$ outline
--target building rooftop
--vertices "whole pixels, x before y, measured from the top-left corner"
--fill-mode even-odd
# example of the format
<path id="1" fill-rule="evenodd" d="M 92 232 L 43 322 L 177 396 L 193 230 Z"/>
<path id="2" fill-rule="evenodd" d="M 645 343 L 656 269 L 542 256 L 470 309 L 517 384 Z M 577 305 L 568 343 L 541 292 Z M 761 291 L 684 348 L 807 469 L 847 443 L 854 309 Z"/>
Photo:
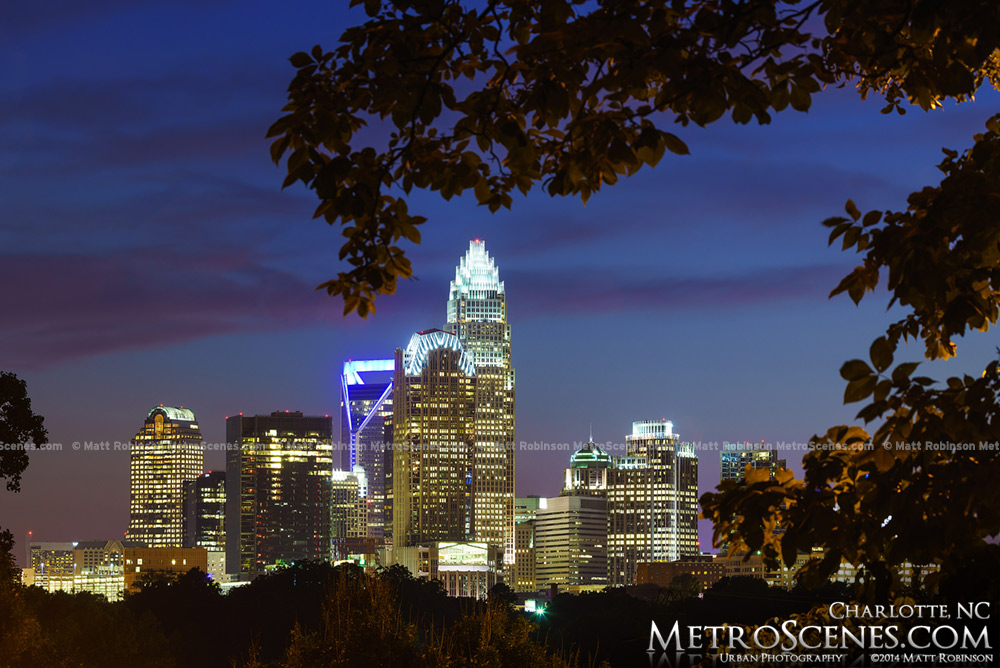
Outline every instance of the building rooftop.
<path id="1" fill-rule="evenodd" d="M 154 412 L 159 410 L 165 413 L 167 419 L 174 421 L 179 421 L 196 422 L 195 414 L 189 409 L 185 409 L 181 407 L 173 407 L 160 405 L 153 408 L 148 413 L 147 418 L 151 418 Z"/>
<path id="2" fill-rule="evenodd" d="M 499 272 L 494 260 L 485 249 L 485 241 L 478 239 L 470 240 L 470 246 L 465 256 L 461 259 L 456 271 L 455 279 L 451 282 L 449 299 L 455 299 L 461 296 L 471 296 L 482 299 L 488 293 L 504 294 L 504 283 L 499 280 Z"/>
<path id="3" fill-rule="evenodd" d="M 592 440 L 571 455 L 571 468 L 609 468 L 611 464 L 611 456 L 599 447 Z"/>

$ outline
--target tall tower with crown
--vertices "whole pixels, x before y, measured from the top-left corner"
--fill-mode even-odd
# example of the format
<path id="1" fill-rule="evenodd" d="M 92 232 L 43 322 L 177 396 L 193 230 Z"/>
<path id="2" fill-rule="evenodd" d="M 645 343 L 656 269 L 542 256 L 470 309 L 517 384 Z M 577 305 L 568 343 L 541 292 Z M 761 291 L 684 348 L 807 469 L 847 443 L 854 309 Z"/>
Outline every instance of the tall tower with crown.
<path id="1" fill-rule="evenodd" d="M 460 262 L 450 287 L 445 330 L 456 335 L 466 353 L 473 357 L 476 379 L 476 410 L 472 478 L 472 521 L 475 540 L 491 543 L 503 548 L 505 564 L 512 564 L 514 559 L 515 421 L 515 375 L 511 360 L 511 329 L 508 323 L 505 288 L 494 260 L 486 250 L 483 240 L 475 239 Z"/>

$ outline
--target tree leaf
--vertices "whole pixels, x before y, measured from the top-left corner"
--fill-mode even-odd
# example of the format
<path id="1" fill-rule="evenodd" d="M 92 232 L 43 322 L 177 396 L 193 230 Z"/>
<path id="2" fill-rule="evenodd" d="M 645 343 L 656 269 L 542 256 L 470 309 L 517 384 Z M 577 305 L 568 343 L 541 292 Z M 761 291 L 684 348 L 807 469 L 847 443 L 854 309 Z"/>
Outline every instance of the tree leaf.
<path id="1" fill-rule="evenodd" d="M 664 132 L 662 135 L 666 148 L 673 153 L 681 155 L 688 155 L 690 152 L 687 146 L 682 140 L 672 133 Z"/>
<path id="2" fill-rule="evenodd" d="M 880 373 L 884 371 L 891 366 L 893 359 L 893 346 L 888 342 L 887 337 L 883 336 L 876 339 L 870 347 L 870 358 L 876 371 Z"/>
<path id="3" fill-rule="evenodd" d="M 305 67 L 314 63 L 313 59 L 308 53 L 302 52 L 297 52 L 290 57 L 289 60 L 293 67 L 299 69 Z"/>
<path id="4" fill-rule="evenodd" d="M 872 375 L 865 377 L 856 379 L 849 382 L 845 390 L 844 399 L 844 403 L 847 404 L 863 400 L 872 394 L 877 384 L 877 376 Z"/>
<path id="5" fill-rule="evenodd" d="M 855 222 L 858 221 L 861 216 L 860 211 L 852 200 L 848 199 L 845 205 L 845 210 Z"/>
<path id="6" fill-rule="evenodd" d="M 840 374 L 843 379 L 850 381 L 873 375 L 873 372 L 870 366 L 862 360 L 854 359 L 843 364 L 840 370 Z"/>

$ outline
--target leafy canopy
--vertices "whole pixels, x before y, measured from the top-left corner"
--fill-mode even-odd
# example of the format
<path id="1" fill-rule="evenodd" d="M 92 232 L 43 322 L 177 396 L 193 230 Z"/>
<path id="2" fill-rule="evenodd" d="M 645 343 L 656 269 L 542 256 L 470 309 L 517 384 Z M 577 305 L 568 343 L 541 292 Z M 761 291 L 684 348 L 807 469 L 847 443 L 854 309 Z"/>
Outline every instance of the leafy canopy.
<path id="1" fill-rule="evenodd" d="M 848 216 L 832 218 L 823 223 L 831 228 L 830 241 L 862 254 L 862 262 L 830 294 L 846 292 L 857 303 L 886 276 L 892 304 L 902 305 L 907 313 L 871 344 L 867 360 L 853 359 L 842 365 L 846 403 L 865 402 L 856 418 L 875 427 L 871 433 L 859 426 L 840 425 L 813 439 L 817 446 L 804 457 L 805 480 L 796 480 L 790 471 L 780 471 L 774 480 L 751 471 L 744 484 L 721 485 L 721 493 L 702 496 L 703 513 L 714 521 L 717 539 L 734 532 L 741 542 L 732 549 L 759 550 L 774 565 L 780 559 L 790 566 L 797 554 L 815 545 L 826 548 L 825 558 L 813 560 L 801 575 L 808 582 L 818 584 L 839 568 L 842 559 L 865 568 L 863 590 L 869 598 L 884 599 L 904 591 L 898 567 L 906 563 L 935 566 L 922 583 L 924 592 L 954 597 L 999 596 L 1000 548 L 995 541 L 1000 532 L 1000 401 L 1000 362 L 990 362 L 979 376 L 950 377 L 942 386 L 930 377 L 915 375 L 919 362 L 893 362 L 901 342 L 922 339 L 927 359 L 946 359 L 956 355 L 956 337 L 996 325 L 1000 308 L 1000 117 L 987 121 L 987 132 L 975 136 L 975 146 L 962 154 L 946 149 L 941 183 L 910 195 L 906 212 L 871 211 L 863 215 L 851 200 L 846 205 Z"/>
<path id="2" fill-rule="evenodd" d="M 363 1 L 368 20 L 345 31 L 332 52 L 318 45 L 289 59 L 297 72 L 289 87 L 285 114 L 270 127 L 272 159 L 287 166 L 286 187 L 301 180 L 320 199 L 314 215 L 340 227 L 345 240 L 339 255 L 351 268 L 319 286 L 344 299 L 345 314 L 356 310 L 363 317 L 373 311 L 376 295 L 394 293 L 399 279 L 413 276 L 401 240 L 418 243 L 424 217 L 410 213 L 405 197 L 415 188 L 436 191 L 447 200 L 471 189 L 479 204 L 493 211 L 511 206 L 514 190 L 525 194 L 538 184 L 550 195 L 573 195 L 585 200 L 602 186 L 658 163 L 666 153 L 688 154 L 688 146 L 665 127 L 670 123 L 707 125 L 728 115 L 735 123 L 769 123 L 772 114 L 789 108 L 804 112 L 824 85 L 855 84 L 863 98 L 873 91 L 885 97 L 885 112 L 903 112 L 906 101 L 930 110 L 945 99 L 968 100 L 987 77 L 997 83 L 1000 6 L 991 0 L 815 0 L 650 0 L 503 0 L 467 4 L 445 0 Z"/>

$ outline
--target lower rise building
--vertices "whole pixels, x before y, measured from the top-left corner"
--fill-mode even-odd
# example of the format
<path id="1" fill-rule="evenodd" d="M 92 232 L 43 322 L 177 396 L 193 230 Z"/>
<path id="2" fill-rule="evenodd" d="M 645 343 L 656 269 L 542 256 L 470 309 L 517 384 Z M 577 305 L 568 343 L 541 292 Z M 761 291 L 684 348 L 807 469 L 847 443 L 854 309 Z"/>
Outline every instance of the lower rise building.
<path id="1" fill-rule="evenodd" d="M 164 548 L 128 547 L 123 550 L 124 566 L 124 587 L 127 592 L 137 592 L 144 582 L 163 578 L 168 579 L 175 579 L 195 568 L 207 574 L 209 570 L 208 563 L 208 552 L 203 548 Z"/>
<path id="2" fill-rule="evenodd" d="M 607 501 L 601 496 L 560 496 L 541 500 L 535 519 L 535 583 L 538 588 L 558 587 L 561 591 L 582 591 L 590 589 L 602 589 L 608 585 L 607 538 Z"/>
<path id="3" fill-rule="evenodd" d="M 364 469 L 356 465 L 352 471 L 333 471 L 331 488 L 330 521 L 331 548 L 330 559 L 335 563 L 349 561 L 364 567 L 377 565 L 377 554 L 382 543 L 382 531 L 374 531 L 376 524 L 381 522 L 376 513 Z"/>
<path id="4" fill-rule="evenodd" d="M 773 586 L 791 590 L 798 584 L 798 571 L 811 559 L 822 559 L 826 552 L 821 548 L 814 548 L 812 552 L 799 553 L 794 564 L 790 568 L 782 565 L 775 569 L 767 568 L 760 554 L 753 554 L 747 557 L 746 553 L 729 556 L 724 554 L 716 555 L 714 561 L 724 568 L 724 577 L 750 577 L 762 580 Z M 896 566 L 896 572 L 901 582 L 908 585 L 919 579 L 940 569 L 938 565 L 915 565 L 910 562 L 905 562 Z M 830 581 L 854 584 L 859 573 L 859 567 L 842 561 L 838 570 L 831 575 Z"/>
<path id="5" fill-rule="evenodd" d="M 42 587 L 48 591 L 87 592 L 104 596 L 110 601 L 119 601 L 127 589 L 135 590 L 139 582 L 148 577 L 175 576 L 196 567 L 211 575 L 212 569 L 206 550 L 200 548 L 194 551 L 181 548 L 147 547 L 136 541 L 102 540 L 73 542 L 39 542 L 29 544 L 30 567 L 24 570 L 22 584 Z M 218 561 L 214 567 L 221 574 Z"/>
<path id="6" fill-rule="evenodd" d="M 501 552 L 495 545 L 478 542 L 464 542 L 439 541 L 415 546 L 396 548 L 394 552 L 396 563 L 405 566 L 417 578 L 440 581 L 449 596 L 485 599 L 490 589 L 500 581 L 499 572 L 504 565 L 500 561 Z"/>
<path id="7" fill-rule="evenodd" d="M 663 587 L 668 587 L 675 578 L 681 575 L 692 575 L 698 580 L 703 589 L 707 589 L 726 576 L 726 568 L 723 563 L 715 560 L 712 555 L 698 555 L 671 562 L 640 562 L 637 566 L 637 572 L 636 585 L 653 584 Z"/>
<path id="8" fill-rule="evenodd" d="M 515 593 L 533 593 L 537 591 L 536 578 L 536 553 L 535 540 L 536 516 L 542 498 L 535 496 L 515 499 L 515 556 L 512 573 L 512 577 L 508 577 L 508 584 Z"/>

